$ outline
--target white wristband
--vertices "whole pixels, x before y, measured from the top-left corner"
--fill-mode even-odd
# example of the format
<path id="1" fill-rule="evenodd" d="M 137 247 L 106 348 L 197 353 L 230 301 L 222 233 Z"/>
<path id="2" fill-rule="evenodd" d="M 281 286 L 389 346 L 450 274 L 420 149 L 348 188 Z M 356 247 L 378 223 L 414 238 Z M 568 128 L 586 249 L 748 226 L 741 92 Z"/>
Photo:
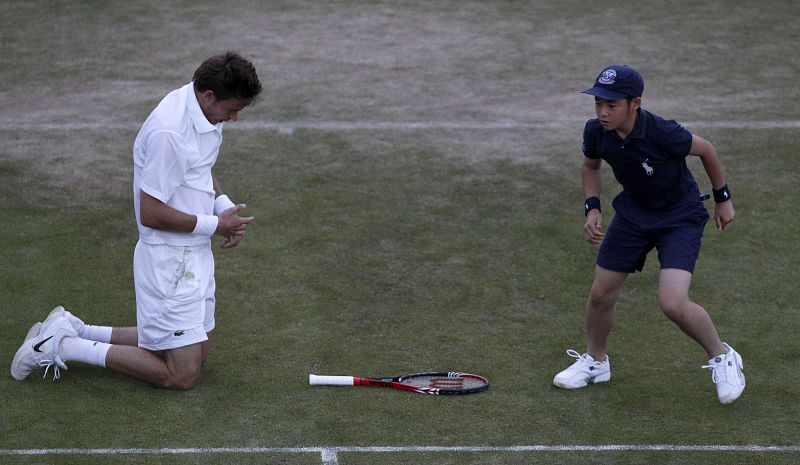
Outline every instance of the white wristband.
<path id="1" fill-rule="evenodd" d="M 222 214 L 225 211 L 231 208 L 235 207 L 235 205 L 230 199 L 227 195 L 223 194 L 215 198 L 214 205 L 214 214 L 218 216 Z"/>
<path id="2" fill-rule="evenodd" d="M 204 236 L 209 238 L 213 236 L 217 228 L 219 220 L 217 216 L 209 215 L 196 215 L 197 220 L 196 225 L 191 234 L 196 235 Z"/>

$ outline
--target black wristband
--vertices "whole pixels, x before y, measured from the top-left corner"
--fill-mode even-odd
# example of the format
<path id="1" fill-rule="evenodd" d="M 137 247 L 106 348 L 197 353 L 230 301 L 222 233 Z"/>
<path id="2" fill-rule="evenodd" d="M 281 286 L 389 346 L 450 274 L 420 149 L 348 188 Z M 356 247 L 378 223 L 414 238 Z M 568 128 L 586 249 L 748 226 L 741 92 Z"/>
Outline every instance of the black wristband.
<path id="1" fill-rule="evenodd" d="M 587 216 L 589 212 L 593 209 L 598 209 L 596 210 L 601 211 L 601 205 L 599 197 L 590 197 L 585 200 L 584 206 L 585 208 L 585 216 Z"/>
<path id="2" fill-rule="evenodd" d="M 727 184 L 722 187 L 723 188 L 717 189 L 712 189 L 714 200 L 717 203 L 722 203 L 727 201 L 731 199 L 731 195 L 729 190 Z"/>

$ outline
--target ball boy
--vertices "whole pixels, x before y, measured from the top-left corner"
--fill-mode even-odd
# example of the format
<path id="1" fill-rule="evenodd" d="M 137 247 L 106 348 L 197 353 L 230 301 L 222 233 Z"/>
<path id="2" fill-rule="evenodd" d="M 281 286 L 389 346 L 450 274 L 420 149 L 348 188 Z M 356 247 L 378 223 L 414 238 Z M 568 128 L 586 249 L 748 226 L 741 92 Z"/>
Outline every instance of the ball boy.
<path id="1" fill-rule="evenodd" d="M 699 156 L 712 184 L 715 204 L 714 218 L 718 231 L 724 230 L 734 219 L 734 210 L 722 167 L 714 147 L 710 142 L 688 131 L 674 121 L 666 120 L 641 108 L 644 83 L 640 74 L 631 67 L 614 65 L 603 70 L 596 79 L 593 87 L 582 92 L 594 96 L 597 118 L 587 122 L 584 129 L 582 179 L 585 201 L 585 238 L 590 244 L 600 245 L 594 279 L 586 307 L 587 353 L 580 354 L 572 349 L 566 352 L 576 360 L 574 364 L 556 375 L 553 382 L 559 388 L 574 389 L 611 380 L 610 360 L 606 352 L 609 336 L 616 318 L 616 303 L 628 274 L 642 270 L 647 255 L 653 248 L 657 249 L 660 266 L 658 302 L 665 315 L 703 348 L 710 359 L 703 367 L 711 370 L 720 402 L 726 404 L 738 399 L 745 387 L 742 357 L 730 346 L 721 340 L 711 319 L 703 307 L 690 300 L 688 293 L 699 252 L 704 228 L 709 216 L 702 202 L 697 184 L 686 164 L 686 156 Z M 623 190 L 612 202 L 616 213 L 604 234 L 600 200 L 602 160 L 608 163 Z"/>

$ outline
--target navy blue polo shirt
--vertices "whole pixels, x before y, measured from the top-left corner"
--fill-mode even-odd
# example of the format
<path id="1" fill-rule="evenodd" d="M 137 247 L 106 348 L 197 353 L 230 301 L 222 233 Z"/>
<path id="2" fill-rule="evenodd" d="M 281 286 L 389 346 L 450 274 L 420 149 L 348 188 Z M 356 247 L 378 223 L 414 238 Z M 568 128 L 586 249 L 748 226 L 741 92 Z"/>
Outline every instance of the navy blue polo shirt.
<path id="1" fill-rule="evenodd" d="M 686 164 L 686 158 L 691 148 L 692 134 L 673 120 L 667 120 L 639 108 L 635 127 L 624 141 L 612 130 L 607 132 L 596 118 L 586 122 L 583 138 L 583 153 L 587 158 L 604 160 L 610 165 L 617 180 L 624 189 L 614 201 L 614 206 L 618 213 L 624 213 L 628 206 L 641 208 L 649 213 L 666 212 L 681 204 L 697 201 L 699 194 L 697 184 Z"/>

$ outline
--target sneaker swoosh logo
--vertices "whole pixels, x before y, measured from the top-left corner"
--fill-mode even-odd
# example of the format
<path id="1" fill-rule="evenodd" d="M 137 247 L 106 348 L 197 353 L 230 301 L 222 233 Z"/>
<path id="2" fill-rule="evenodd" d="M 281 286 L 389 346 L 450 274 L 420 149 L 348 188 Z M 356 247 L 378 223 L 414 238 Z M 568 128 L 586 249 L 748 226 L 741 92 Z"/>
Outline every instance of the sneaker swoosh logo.
<path id="1" fill-rule="evenodd" d="M 36 352 L 42 352 L 40 349 L 41 346 L 49 340 L 53 338 L 55 336 L 51 336 L 41 341 L 33 346 L 33 350 Z"/>

